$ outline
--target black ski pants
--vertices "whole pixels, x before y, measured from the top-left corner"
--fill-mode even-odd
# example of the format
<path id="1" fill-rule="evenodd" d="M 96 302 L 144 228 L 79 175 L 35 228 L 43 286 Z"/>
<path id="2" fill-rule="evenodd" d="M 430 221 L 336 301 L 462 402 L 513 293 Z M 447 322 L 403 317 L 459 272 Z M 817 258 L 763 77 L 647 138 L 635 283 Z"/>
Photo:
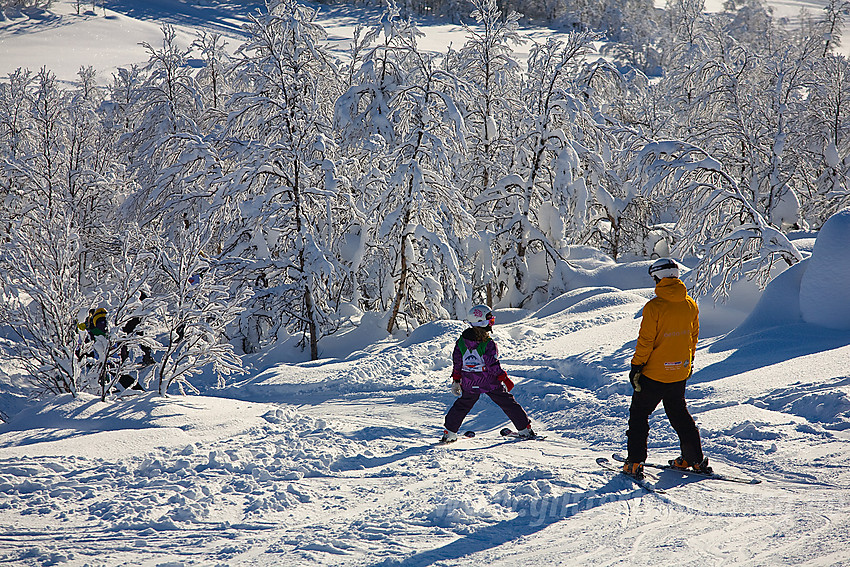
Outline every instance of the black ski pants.
<path id="1" fill-rule="evenodd" d="M 500 385 L 498 389 L 486 393 L 504 412 L 512 422 L 518 431 L 527 428 L 530 424 L 530 420 L 524 410 L 515 399 L 513 395 L 509 393 Z M 454 432 L 458 431 L 464 419 L 478 400 L 481 395 L 477 388 L 471 391 L 464 390 L 461 396 L 456 399 L 445 418 L 445 429 Z"/>
<path id="2" fill-rule="evenodd" d="M 633 392 L 627 434 L 628 458 L 629 462 L 644 462 L 647 457 L 647 448 L 649 428 L 648 418 L 661 401 L 667 416 L 679 438 L 682 457 L 690 464 L 700 463 L 704 458 L 698 429 L 686 406 L 685 397 L 685 381 L 664 383 L 653 380 L 645 376 L 641 376 L 639 382 L 642 390 Z"/>

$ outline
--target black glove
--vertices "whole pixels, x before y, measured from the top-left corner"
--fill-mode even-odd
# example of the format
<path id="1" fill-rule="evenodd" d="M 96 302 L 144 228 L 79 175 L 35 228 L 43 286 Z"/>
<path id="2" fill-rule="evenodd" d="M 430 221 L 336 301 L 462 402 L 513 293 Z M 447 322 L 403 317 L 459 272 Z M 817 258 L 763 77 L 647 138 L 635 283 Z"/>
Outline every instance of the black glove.
<path id="1" fill-rule="evenodd" d="M 632 364 L 629 374 L 629 378 L 631 383 L 633 387 L 636 392 L 641 392 L 641 387 L 639 381 L 642 371 L 643 365 L 636 365 Z"/>

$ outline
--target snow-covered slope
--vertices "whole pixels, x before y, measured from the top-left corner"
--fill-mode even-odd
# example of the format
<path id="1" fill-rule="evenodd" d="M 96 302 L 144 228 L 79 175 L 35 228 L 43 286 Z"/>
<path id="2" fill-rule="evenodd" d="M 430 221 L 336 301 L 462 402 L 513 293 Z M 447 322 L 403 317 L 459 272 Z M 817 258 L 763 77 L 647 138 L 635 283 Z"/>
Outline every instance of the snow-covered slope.
<path id="1" fill-rule="evenodd" d="M 651 495 L 596 465 L 595 458 L 623 450 L 629 394 L 625 373 L 648 289 L 621 291 L 612 286 L 576 289 L 535 312 L 497 312 L 496 334 L 504 366 L 517 383 L 514 392 L 546 440 L 506 442 L 496 433 L 508 421 L 493 403 L 483 398 L 463 425 L 479 436 L 447 446 L 435 446 L 444 413 L 453 399 L 448 389 L 450 349 L 463 323 L 448 321 L 423 325 L 406 341 L 374 342 L 344 358 L 274 366 L 224 391 L 207 391 L 208 396 L 159 398 L 149 394 L 105 404 L 89 397 L 61 398 L 27 409 L 0 430 L 0 559 L 20 565 L 583 565 L 696 563 L 714 565 L 838 565 L 850 563 L 849 476 L 846 465 L 850 452 L 850 334 L 809 325 L 793 314 L 777 317 L 800 287 L 792 269 L 770 287 L 752 317 L 734 333 L 701 341 L 688 398 L 716 470 L 763 479 L 758 486 L 689 479 L 663 472 L 658 483 L 667 493 Z M 677 455 L 677 440 L 660 409 L 652 418 L 650 457 L 657 462 Z"/>
<path id="2" fill-rule="evenodd" d="M 483 398 L 463 425 L 479 436 L 447 446 L 434 446 L 452 397 L 448 387 L 451 348 L 464 323 L 450 320 L 423 325 L 405 340 L 377 340 L 368 327 L 323 343 L 325 358 L 317 362 L 283 364 L 270 355 L 252 361 L 254 372 L 225 390 L 206 389 L 204 396 L 160 398 L 149 394 L 105 403 L 88 396 L 58 398 L 29 406 L 0 428 L 0 560 L 5 565 L 146 565 L 448 566 L 657 565 L 850 565 L 850 471 L 850 331 L 818 326 L 804 320 L 798 305 L 808 259 L 777 277 L 753 310 L 753 294 L 724 310 L 701 305 L 707 324 L 687 396 L 713 465 L 718 471 L 761 478 L 761 485 L 728 484 L 661 473 L 658 483 L 667 494 L 650 494 L 596 465 L 595 458 L 623 450 L 630 392 L 626 376 L 643 305 L 651 293 L 644 265 L 584 264 L 571 291 L 535 311 L 498 311 L 495 332 L 504 366 L 517 383 L 514 392 L 546 440 L 506 442 L 496 433 L 508 421 L 490 401 Z M 156 3 L 111 1 L 106 14 L 75 16 L 71 2 L 57 2 L 45 29 L 18 18 L 0 22 L 0 72 L 47 64 L 64 79 L 73 80 L 79 65 L 93 65 L 108 77 L 112 67 L 146 60 L 138 41 L 159 42 L 159 19 L 177 24 L 191 38 L 192 16 L 156 17 Z M 660 462 L 678 454 L 676 437 L 660 409 L 651 417 L 650 458 Z M 218 29 L 230 34 L 251 2 L 217 3 L 228 19 Z M 434 45 L 458 37 L 444 27 Z M 336 10 L 338 31 L 353 23 Z M 847 247 L 831 243 L 823 248 L 839 254 Z M 843 288 L 832 291 L 837 298 L 847 298 Z"/>
<path id="3" fill-rule="evenodd" d="M 74 0 L 54 0 L 49 12 L 9 13 L 5 19 L 0 18 L 0 78 L 20 67 L 34 71 L 44 67 L 54 73 L 60 81 L 72 82 L 77 80 L 79 68 L 92 66 L 101 82 L 107 83 L 117 68 L 146 63 L 149 55 L 141 44 L 146 42 L 157 48 L 162 40 L 161 25 L 166 24 L 174 27 L 181 45 L 188 46 L 195 38 L 196 30 L 206 29 L 230 38 L 229 47 L 233 50 L 243 39 L 241 27 L 249 14 L 255 13 L 265 5 L 260 0 L 231 0 L 224 2 L 192 2 L 185 0 L 113 0 L 104 3 L 98 2 L 96 10 L 91 10 L 91 2 L 82 2 L 79 15 Z M 354 26 L 366 16 L 375 13 L 373 9 L 348 6 L 317 5 L 320 9 L 319 20 L 328 32 L 330 42 L 343 49 L 353 35 Z M 456 50 L 464 43 L 462 27 L 455 25 L 429 22 L 424 19 L 417 22 L 427 34 L 421 41 L 422 48 L 443 52 L 451 44 Z M 828 0 L 768 0 L 776 17 L 786 19 L 792 24 L 798 21 L 800 11 L 803 7 L 815 16 L 820 14 Z M 544 42 L 554 31 L 529 29 L 522 32 L 527 36 Z M 707 0 L 706 11 L 721 11 L 721 0 Z M 516 54 L 521 57 L 526 46 L 516 46 Z M 843 52 L 850 53 L 850 45 L 840 47 Z"/>
<path id="4" fill-rule="evenodd" d="M 181 44 L 188 47 L 195 37 L 189 18 L 168 17 L 170 13 L 177 12 L 184 4 L 174 0 L 158 2 L 167 9 L 156 17 L 154 9 L 144 10 L 145 2 L 108 2 L 109 8 L 92 12 L 90 2 L 83 2 L 81 13 L 77 14 L 74 2 L 67 0 L 55 1 L 49 12 L 18 14 L 0 21 L 0 76 L 4 77 L 18 68 L 30 69 L 33 73 L 46 66 L 60 81 L 71 82 L 76 81 L 81 67 L 92 67 L 97 73 L 98 81 L 107 83 L 117 68 L 146 63 L 149 55 L 141 44 L 146 42 L 157 48 L 162 42 L 161 24 L 174 24 Z M 229 30 L 216 29 L 221 33 L 234 36 L 239 27 L 235 25 Z M 221 21 L 224 15 L 217 15 L 216 20 Z"/>

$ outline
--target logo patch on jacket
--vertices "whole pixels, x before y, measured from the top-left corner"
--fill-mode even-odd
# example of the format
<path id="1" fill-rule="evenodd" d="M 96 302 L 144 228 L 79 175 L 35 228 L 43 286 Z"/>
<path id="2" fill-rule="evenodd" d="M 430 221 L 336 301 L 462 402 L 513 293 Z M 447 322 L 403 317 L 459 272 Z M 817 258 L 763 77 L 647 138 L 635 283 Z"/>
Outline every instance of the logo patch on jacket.
<path id="1" fill-rule="evenodd" d="M 487 340 L 480 342 L 475 349 L 468 349 L 465 340 L 462 338 L 458 340 L 458 344 L 462 357 L 462 370 L 466 372 L 484 372 L 486 368 L 484 361 L 483 355 L 486 349 Z"/>

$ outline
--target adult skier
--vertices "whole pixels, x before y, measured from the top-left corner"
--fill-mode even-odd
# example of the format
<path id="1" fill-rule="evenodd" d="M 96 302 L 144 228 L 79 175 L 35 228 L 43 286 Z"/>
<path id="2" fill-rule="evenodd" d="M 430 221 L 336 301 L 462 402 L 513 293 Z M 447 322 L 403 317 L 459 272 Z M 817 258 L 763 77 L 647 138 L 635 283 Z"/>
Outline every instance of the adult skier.
<path id="1" fill-rule="evenodd" d="M 686 469 L 691 468 L 699 472 L 711 473 L 707 458 L 703 455 L 698 429 L 686 406 L 685 397 L 685 381 L 692 375 L 694 354 L 699 333 L 699 314 L 697 305 L 688 294 L 685 286 L 679 278 L 679 266 L 673 259 L 663 258 L 652 263 L 648 271 L 655 281 L 655 297 L 645 305 L 634 355 L 632 359 L 629 377 L 634 390 L 631 403 L 627 434 L 628 456 L 622 472 L 639 478 L 643 478 L 643 464 L 646 459 L 649 428 L 648 418 L 661 401 L 668 418 L 679 438 L 681 455 L 670 463 L 676 468 Z"/>
<path id="2" fill-rule="evenodd" d="M 514 385 L 499 363 L 497 345 L 490 335 L 495 319 L 490 308 L 485 305 L 476 305 L 469 311 L 467 319 L 470 325 L 461 335 L 455 345 L 453 352 L 452 391 L 458 397 L 446 415 L 444 432 L 441 442 L 446 443 L 456 441 L 458 437 L 457 433 L 464 419 L 483 393 L 488 395 L 505 413 L 510 419 L 521 437 L 532 438 L 535 434 L 530 425 L 529 417 L 510 392 Z"/>

